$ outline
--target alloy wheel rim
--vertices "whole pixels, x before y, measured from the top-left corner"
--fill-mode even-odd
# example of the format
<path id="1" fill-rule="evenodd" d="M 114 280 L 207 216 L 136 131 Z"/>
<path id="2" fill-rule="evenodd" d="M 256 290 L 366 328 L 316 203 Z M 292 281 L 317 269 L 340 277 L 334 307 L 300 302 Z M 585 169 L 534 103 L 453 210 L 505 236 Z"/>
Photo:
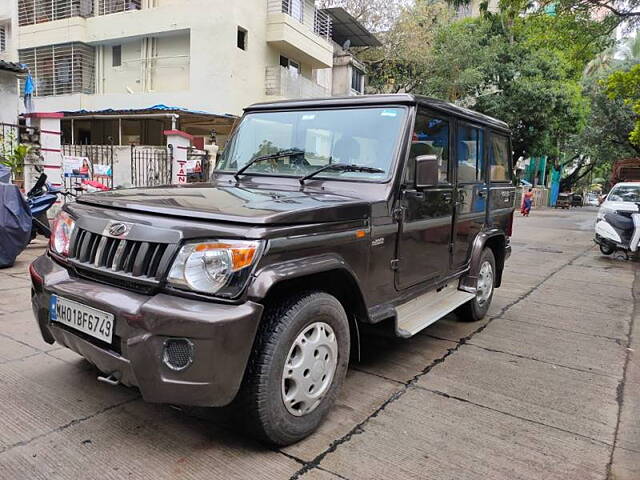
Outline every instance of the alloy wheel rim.
<path id="1" fill-rule="evenodd" d="M 281 385 L 283 402 L 288 412 L 295 416 L 302 416 L 310 413 L 317 408 L 330 388 L 336 371 L 338 356 L 338 345 L 335 333 L 331 327 L 325 322 L 315 322 L 304 328 L 293 343 L 286 358 L 285 364 L 283 369 Z"/>
<path id="2" fill-rule="evenodd" d="M 476 298 L 478 305 L 483 306 L 491 296 L 493 289 L 493 271 L 491 263 L 486 260 L 481 266 L 478 276 Z"/>

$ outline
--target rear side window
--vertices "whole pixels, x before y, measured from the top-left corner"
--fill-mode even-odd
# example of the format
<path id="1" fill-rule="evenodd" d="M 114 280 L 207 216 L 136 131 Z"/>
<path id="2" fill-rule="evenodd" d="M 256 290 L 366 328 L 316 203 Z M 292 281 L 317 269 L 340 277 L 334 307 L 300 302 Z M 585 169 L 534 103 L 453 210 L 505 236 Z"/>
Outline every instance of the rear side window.
<path id="1" fill-rule="evenodd" d="M 457 128 L 457 151 L 458 183 L 474 183 L 483 180 L 483 131 L 477 128 L 462 125 Z"/>
<path id="2" fill-rule="evenodd" d="M 489 149 L 490 179 L 493 182 L 510 182 L 512 177 L 509 162 L 510 155 L 508 138 L 502 135 L 492 134 Z"/>

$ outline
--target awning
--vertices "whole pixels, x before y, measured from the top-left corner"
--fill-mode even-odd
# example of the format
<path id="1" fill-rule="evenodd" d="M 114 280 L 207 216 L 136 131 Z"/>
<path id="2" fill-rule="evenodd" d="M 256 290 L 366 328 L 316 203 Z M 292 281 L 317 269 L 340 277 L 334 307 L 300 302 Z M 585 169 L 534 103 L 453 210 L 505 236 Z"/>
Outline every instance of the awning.
<path id="1" fill-rule="evenodd" d="M 367 46 L 378 47 L 383 46 L 381 42 L 349 13 L 343 8 L 335 7 L 337 8 L 328 8 L 321 10 L 332 18 L 332 39 L 342 47 L 349 40 L 351 47 L 362 47 Z"/>
<path id="2" fill-rule="evenodd" d="M 0 60 L 0 71 L 6 71 L 16 73 L 25 73 L 27 72 L 27 68 L 23 65 L 18 63 Z"/>
<path id="3" fill-rule="evenodd" d="M 146 114 L 150 114 L 165 113 L 169 114 L 174 113 L 179 115 L 184 114 L 195 116 L 212 117 L 234 119 L 238 116 L 225 113 L 213 113 L 204 111 L 187 109 L 182 107 L 170 106 L 161 104 L 148 107 L 132 109 L 109 109 L 95 110 L 91 111 L 87 110 L 67 111 L 63 112 L 66 118 L 70 118 L 83 116 L 120 115 L 138 115 L 142 117 Z"/>

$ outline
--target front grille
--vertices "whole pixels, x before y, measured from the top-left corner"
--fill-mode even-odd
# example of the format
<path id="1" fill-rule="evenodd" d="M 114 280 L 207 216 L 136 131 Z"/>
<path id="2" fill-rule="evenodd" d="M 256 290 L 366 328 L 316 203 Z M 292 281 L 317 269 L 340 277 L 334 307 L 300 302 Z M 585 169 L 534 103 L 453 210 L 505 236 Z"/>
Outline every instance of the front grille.
<path id="1" fill-rule="evenodd" d="M 113 279 L 113 283 L 118 284 L 123 280 L 151 284 L 158 283 L 162 278 L 175 251 L 175 245 L 163 243 L 148 242 L 114 238 L 79 228 L 70 249 L 70 258 L 76 266 L 82 269 L 100 272 L 102 281 Z M 121 281 L 116 280 L 120 277 Z"/>

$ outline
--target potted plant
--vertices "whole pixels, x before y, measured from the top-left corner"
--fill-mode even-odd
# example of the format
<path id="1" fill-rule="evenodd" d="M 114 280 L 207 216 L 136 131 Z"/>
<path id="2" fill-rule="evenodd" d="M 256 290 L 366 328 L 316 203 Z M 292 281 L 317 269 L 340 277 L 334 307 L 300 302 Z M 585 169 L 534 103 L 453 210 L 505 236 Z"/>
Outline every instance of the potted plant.
<path id="1" fill-rule="evenodd" d="M 24 178 L 23 176 L 25 160 L 27 156 L 31 153 L 32 147 L 24 144 L 17 144 L 0 158 L 0 163 L 11 169 L 13 179 L 13 183 L 22 189 L 24 186 Z"/>

